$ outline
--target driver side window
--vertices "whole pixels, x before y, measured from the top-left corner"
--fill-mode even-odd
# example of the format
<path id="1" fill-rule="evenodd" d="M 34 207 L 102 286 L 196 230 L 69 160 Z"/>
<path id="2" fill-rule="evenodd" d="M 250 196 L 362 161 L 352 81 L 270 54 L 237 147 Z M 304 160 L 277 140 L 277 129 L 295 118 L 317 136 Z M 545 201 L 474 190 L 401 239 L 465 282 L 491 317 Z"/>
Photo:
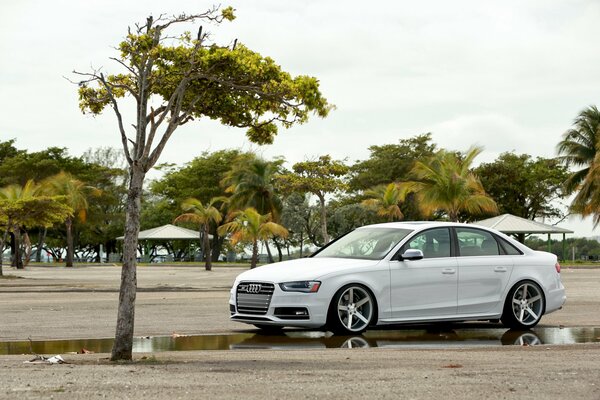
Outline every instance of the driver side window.
<path id="1" fill-rule="evenodd" d="M 409 249 L 417 249 L 422 251 L 425 258 L 431 258 L 450 257 L 450 234 L 448 228 L 439 228 L 435 229 L 431 229 L 421 233 L 412 238 L 403 248 L 403 252 Z"/>

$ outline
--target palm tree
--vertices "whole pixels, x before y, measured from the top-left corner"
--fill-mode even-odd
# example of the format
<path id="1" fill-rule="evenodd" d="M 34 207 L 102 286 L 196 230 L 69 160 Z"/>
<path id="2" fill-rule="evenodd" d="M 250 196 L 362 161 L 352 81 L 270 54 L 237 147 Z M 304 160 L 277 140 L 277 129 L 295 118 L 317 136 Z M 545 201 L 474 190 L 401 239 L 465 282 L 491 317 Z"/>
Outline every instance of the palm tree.
<path id="1" fill-rule="evenodd" d="M 86 222 L 88 204 L 86 194 L 91 191 L 96 195 L 100 190 L 85 185 L 82 181 L 75 178 L 70 174 L 65 172 L 61 172 L 46 179 L 42 184 L 42 190 L 46 193 L 57 196 L 64 196 L 68 205 L 72 208 L 74 214 L 67 217 L 65 222 L 67 237 L 67 244 L 66 267 L 73 267 L 74 249 L 72 227 L 75 214 L 80 222 Z"/>
<path id="2" fill-rule="evenodd" d="M 596 106 L 591 106 L 580 112 L 574 122 L 574 127 L 563 134 L 563 139 L 559 142 L 557 149 L 561 159 L 568 167 L 572 166 L 579 168 L 568 177 L 564 184 L 565 194 L 577 193 L 571 204 L 571 209 L 585 216 L 593 214 L 595 224 L 600 223 L 600 214 L 598 210 L 600 206 L 600 112 Z"/>
<path id="3" fill-rule="evenodd" d="M 387 185 L 379 185 L 371 189 L 367 190 L 364 194 L 369 197 L 362 202 L 363 205 L 376 209 L 379 216 L 385 217 L 389 222 L 402 219 L 403 217 L 399 204 L 405 200 L 407 194 L 405 188 L 395 183 L 391 183 Z"/>
<path id="4" fill-rule="evenodd" d="M 227 200 L 223 197 L 216 197 L 212 199 L 205 205 L 199 200 L 194 198 L 189 198 L 182 203 L 182 209 L 186 212 L 174 219 L 174 223 L 183 222 L 192 222 L 200 225 L 201 235 L 203 246 L 203 256 L 205 260 L 205 269 L 209 272 L 212 268 L 211 251 L 210 247 L 209 232 L 210 224 L 215 223 L 217 224 L 221 222 L 222 218 L 221 212 L 213 206 L 216 202 Z"/>
<path id="5" fill-rule="evenodd" d="M 219 227 L 219 234 L 232 233 L 231 240 L 234 245 L 240 242 L 252 243 L 252 251 L 251 268 L 256 267 L 258 256 L 258 240 L 267 240 L 275 236 L 286 238 L 289 232 L 282 226 L 272 221 L 271 214 L 262 215 L 253 208 L 248 208 L 242 211 L 236 211 L 230 216 L 231 221 Z"/>
<path id="6" fill-rule="evenodd" d="M 271 214 L 274 221 L 279 222 L 282 209 L 282 202 L 276 191 L 274 184 L 276 175 L 279 171 L 280 163 L 276 161 L 270 162 L 257 157 L 253 154 L 242 154 L 237 160 L 231 169 L 224 177 L 223 183 L 226 187 L 226 192 L 231 194 L 229 200 L 229 204 L 232 209 L 241 210 L 251 206 L 261 214 Z"/>
<path id="7" fill-rule="evenodd" d="M 403 184 L 406 190 L 415 192 L 419 206 L 425 214 L 430 215 L 437 211 L 445 213 L 450 221 L 458 222 L 460 213 L 465 212 L 469 214 L 498 213 L 497 204 L 486 194 L 480 181 L 471 170 L 473 161 L 483 150 L 479 147 L 472 147 L 464 155 L 442 150 L 436 153 L 426 161 L 417 161 L 410 172 L 414 180 Z"/>

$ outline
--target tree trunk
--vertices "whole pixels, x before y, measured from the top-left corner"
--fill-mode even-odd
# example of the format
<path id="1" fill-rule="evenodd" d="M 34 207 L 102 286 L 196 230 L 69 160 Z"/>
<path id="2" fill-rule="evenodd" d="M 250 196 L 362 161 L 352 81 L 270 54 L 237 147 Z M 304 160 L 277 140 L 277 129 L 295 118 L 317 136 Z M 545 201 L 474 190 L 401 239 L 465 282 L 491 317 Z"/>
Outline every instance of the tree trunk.
<path id="1" fill-rule="evenodd" d="M 222 237 L 217 234 L 216 230 L 212 233 L 213 235 L 213 245 L 211 250 L 212 256 L 212 261 L 219 261 L 219 257 L 221 253 L 221 249 L 222 249 L 225 238 L 224 236 Z"/>
<path id="2" fill-rule="evenodd" d="M 3 235 L 2 240 L 0 243 L 0 276 L 2 276 L 3 275 L 2 266 L 3 261 L 4 245 L 6 242 L 8 235 L 10 223 L 10 220 Z"/>
<path id="3" fill-rule="evenodd" d="M 459 210 L 453 209 L 449 211 L 448 214 L 451 223 L 452 222 L 459 222 L 458 220 Z"/>
<path id="4" fill-rule="evenodd" d="M 36 262 L 40 263 L 41 262 L 41 258 L 43 247 L 47 233 L 47 228 L 44 228 L 39 230 L 39 234 L 38 243 L 36 251 L 36 254 L 35 258 Z"/>
<path id="5" fill-rule="evenodd" d="M 320 208 L 320 217 L 322 236 L 323 234 L 324 245 L 330 242 L 329 236 L 327 230 L 326 209 L 325 200 L 324 196 L 320 195 L 317 197 L 319 198 Z"/>
<path id="6" fill-rule="evenodd" d="M 269 263 L 273 263 L 274 261 L 270 248 L 268 242 L 268 240 L 265 240 L 264 243 L 265 244 L 268 256 L 268 259 Z"/>
<path id="7" fill-rule="evenodd" d="M 304 242 L 303 233 L 301 230 L 300 235 L 300 258 L 303 258 L 303 244 Z"/>
<path id="8" fill-rule="evenodd" d="M 65 222 L 66 230 L 67 244 L 66 263 L 65 267 L 73 267 L 74 251 L 73 239 L 72 230 L 72 218 L 68 217 Z"/>
<path id="9" fill-rule="evenodd" d="M 32 250 L 31 242 L 27 231 L 26 230 L 23 236 L 23 252 L 25 260 L 24 261 L 24 266 L 27 266 L 29 263 L 31 258 Z"/>
<path id="10" fill-rule="evenodd" d="M 21 247 L 21 237 L 20 228 L 18 225 L 14 225 L 13 229 L 14 249 L 12 264 L 16 269 L 22 269 L 24 268 L 22 260 Z"/>
<path id="11" fill-rule="evenodd" d="M 132 165 L 131 170 L 129 188 L 127 198 L 125 233 L 123 244 L 123 261 L 116 331 L 111 356 L 111 361 L 132 359 L 132 352 L 135 312 L 135 304 L 137 284 L 136 269 L 137 248 L 140 223 L 140 217 L 142 190 L 145 174 L 140 166 Z"/>
<path id="12" fill-rule="evenodd" d="M 278 242 L 274 240 L 274 243 L 277 249 L 278 253 L 278 261 L 281 262 L 283 261 L 283 254 L 281 246 Z"/>
<path id="13" fill-rule="evenodd" d="M 212 266 L 210 250 L 209 228 L 209 224 L 204 224 L 203 227 L 203 256 L 205 259 L 205 268 L 208 272 L 212 270 Z"/>
<path id="14" fill-rule="evenodd" d="M 250 268 L 252 269 L 256 267 L 258 258 L 258 241 L 256 240 L 253 241 L 252 253 L 251 264 Z"/>

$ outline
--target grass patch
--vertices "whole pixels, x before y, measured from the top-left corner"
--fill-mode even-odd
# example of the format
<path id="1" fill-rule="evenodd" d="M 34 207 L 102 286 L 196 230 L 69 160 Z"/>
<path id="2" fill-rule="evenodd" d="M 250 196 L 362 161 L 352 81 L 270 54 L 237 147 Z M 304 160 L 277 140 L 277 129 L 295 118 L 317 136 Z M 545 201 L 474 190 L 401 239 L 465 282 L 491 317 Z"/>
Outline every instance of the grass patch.
<path id="1" fill-rule="evenodd" d="M 595 269 L 600 268 L 600 263 L 592 263 L 588 261 L 586 262 L 582 262 L 574 261 L 576 262 L 568 261 L 562 261 L 561 263 L 560 261 L 561 267 L 561 269 L 575 268 L 576 269 Z"/>

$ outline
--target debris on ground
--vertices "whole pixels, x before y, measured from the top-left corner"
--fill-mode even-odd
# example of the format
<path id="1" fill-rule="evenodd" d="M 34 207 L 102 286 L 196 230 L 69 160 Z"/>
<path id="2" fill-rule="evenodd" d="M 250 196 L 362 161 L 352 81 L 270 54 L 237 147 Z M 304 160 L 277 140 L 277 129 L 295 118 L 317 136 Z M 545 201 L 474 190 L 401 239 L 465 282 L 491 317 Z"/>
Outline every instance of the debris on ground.
<path id="1" fill-rule="evenodd" d="M 86 349 L 87 348 L 83 348 L 76 353 L 78 354 L 93 354 L 96 352 Z"/>
<path id="2" fill-rule="evenodd" d="M 30 364 L 69 364 L 60 355 L 56 355 L 51 357 L 46 357 L 41 355 L 37 355 L 32 359 L 23 363 Z"/>

